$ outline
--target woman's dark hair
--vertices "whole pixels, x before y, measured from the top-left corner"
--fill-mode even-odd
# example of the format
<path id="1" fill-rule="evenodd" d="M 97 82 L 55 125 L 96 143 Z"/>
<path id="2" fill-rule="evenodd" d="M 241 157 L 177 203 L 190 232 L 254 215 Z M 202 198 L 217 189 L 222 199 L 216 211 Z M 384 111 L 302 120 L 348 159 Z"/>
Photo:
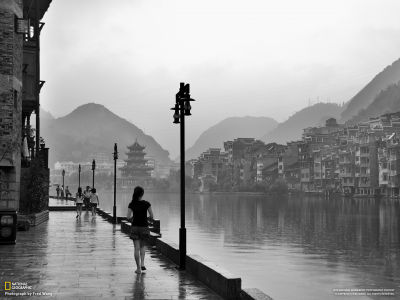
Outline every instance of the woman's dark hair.
<path id="1" fill-rule="evenodd" d="M 92 188 L 91 191 L 92 193 L 96 193 L 96 189 L 94 188 Z"/>
<path id="2" fill-rule="evenodd" d="M 80 198 L 82 195 L 82 189 L 80 186 L 78 189 L 78 194 Z"/>
<path id="3" fill-rule="evenodd" d="M 132 201 L 130 202 L 134 203 L 138 201 L 139 199 L 139 197 L 143 196 L 144 192 L 144 189 L 142 187 L 138 186 L 136 188 L 135 186 L 134 192 L 132 196 Z"/>

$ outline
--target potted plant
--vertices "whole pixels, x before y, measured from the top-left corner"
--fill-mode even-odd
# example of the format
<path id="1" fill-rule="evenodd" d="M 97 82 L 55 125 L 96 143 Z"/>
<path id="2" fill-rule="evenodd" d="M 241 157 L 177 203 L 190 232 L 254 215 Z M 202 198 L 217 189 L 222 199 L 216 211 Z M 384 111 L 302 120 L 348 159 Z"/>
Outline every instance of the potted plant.
<path id="1" fill-rule="evenodd" d="M 36 129 L 31 126 L 32 125 L 27 125 L 25 128 L 25 136 L 27 137 L 28 147 L 30 148 L 34 148 L 35 144 L 34 136 L 35 134 Z"/>
<path id="2" fill-rule="evenodd" d="M 39 141 L 41 149 L 44 149 L 45 147 L 45 139 L 44 141 L 43 137 L 40 137 Z"/>

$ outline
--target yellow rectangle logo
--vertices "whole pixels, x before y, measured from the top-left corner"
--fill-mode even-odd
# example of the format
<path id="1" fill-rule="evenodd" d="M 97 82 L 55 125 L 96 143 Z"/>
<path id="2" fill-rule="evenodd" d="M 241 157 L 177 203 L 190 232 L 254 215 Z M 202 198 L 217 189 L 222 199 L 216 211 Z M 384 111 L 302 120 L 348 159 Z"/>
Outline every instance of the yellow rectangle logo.
<path id="1" fill-rule="evenodd" d="M 5 290 L 11 290 L 11 282 L 5 282 Z M 9 284 L 9 288 L 7 288 L 7 284 Z"/>

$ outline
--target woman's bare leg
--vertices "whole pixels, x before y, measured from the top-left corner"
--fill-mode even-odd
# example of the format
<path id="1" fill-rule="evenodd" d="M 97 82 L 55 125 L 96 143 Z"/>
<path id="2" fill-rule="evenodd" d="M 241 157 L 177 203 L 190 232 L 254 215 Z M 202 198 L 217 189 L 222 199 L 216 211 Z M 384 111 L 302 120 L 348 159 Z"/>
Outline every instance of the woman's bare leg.
<path id="1" fill-rule="evenodd" d="M 144 240 L 140 240 L 140 250 L 141 266 L 143 267 L 145 266 L 144 262 L 145 256 L 145 242 Z"/>
<path id="2" fill-rule="evenodd" d="M 135 261 L 137 266 L 137 270 L 135 272 L 139 274 L 141 273 L 140 255 L 140 246 L 141 241 L 139 240 L 135 240 L 133 241 L 134 245 L 134 253 Z"/>

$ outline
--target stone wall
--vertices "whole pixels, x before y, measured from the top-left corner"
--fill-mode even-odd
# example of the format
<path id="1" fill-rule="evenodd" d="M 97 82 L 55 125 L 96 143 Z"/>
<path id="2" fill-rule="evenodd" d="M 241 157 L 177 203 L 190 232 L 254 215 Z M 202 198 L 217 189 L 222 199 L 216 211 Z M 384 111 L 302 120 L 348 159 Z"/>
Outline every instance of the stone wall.
<path id="1" fill-rule="evenodd" d="M 5 186 L 10 190 L 10 194 L 4 194 L 0 196 L 0 208 L 13 208 L 18 210 L 19 204 L 21 157 L 20 150 L 21 130 L 22 90 L 22 71 L 23 49 L 23 36 L 15 33 L 15 20 L 17 17 L 22 18 L 22 0 L 2 0 L 0 3 L 0 109 L 0 159 L 8 148 L 7 140 L 14 140 L 14 145 L 8 151 L 4 159 L 0 161 L 0 168 L 5 174 Z"/>

